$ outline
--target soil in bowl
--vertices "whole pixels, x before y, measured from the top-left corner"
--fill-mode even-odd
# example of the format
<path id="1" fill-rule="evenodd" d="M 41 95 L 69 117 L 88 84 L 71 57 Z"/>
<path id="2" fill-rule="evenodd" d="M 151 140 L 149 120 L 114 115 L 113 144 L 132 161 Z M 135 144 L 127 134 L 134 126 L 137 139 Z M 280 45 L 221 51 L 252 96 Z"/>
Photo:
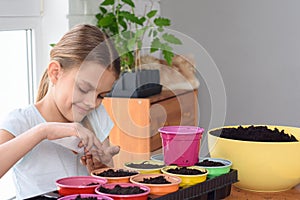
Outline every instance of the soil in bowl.
<path id="1" fill-rule="evenodd" d="M 270 129 L 266 126 L 252 126 L 254 125 L 247 127 L 238 126 L 237 128 L 224 128 L 211 131 L 211 134 L 217 137 L 219 137 L 229 139 L 246 141 L 267 142 L 298 142 L 298 141 L 293 135 L 286 133 L 285 134 L 284 130 L 279 131 L 276 127 L 274 130 Z"/>
<path id="2" fill-rule="evenodd" d="M 148 162 L 150 161 L 144 161 L 140 163 L 129 163 L 125 165 L 128 167 L 142 169 L 152 169 L 161 168 L 165 166 L 166 165 L 160 164 L 162 165 L 158 164 L 152 164 Z"/>
<path id="3" fill-rule="evenodd" d="M 158 177 L 153 177 L 145 178 L 139 183 L 154 184 L 168 184 L 172 183 L 170 182 L 163 176 L 156 176 Z"/>
<path id="4" fill-rule="evenodd" d="M 98 198 L 96 197 L 82 197 L 79 195 L 77 196 L 76 197 L 74 200 L 98 200 Z"/>
<path id="5" fill-rule="evenodd" d="M 110 194 L 125 195 L 138 194 L 145 193 L 145 190 L 144 190 L 137 186 L 132 186 L 124 187 L 117 184 L 114 188 L 108 188 L 102 187 L 102 186 L 98 188 L 98 191 L 103 193 Z"/>
<path id="6" fill-rule="evenodd" d="M 172 168 L 167 170 L 167 172 L 174 174 L 187 175 L 199 175 L 207 173 L 205 171 L 201 171 L 196 169 L 192 169 L 185 167 L 179 167 L 177 168 Z"/>
<path id="7" fill-rule="evenodd" d="M 86 184 L 86 186 L 98 185 L 101 184 L 96 182 L 93 182 Z"/>
<path id="8" fill-rule="evenodd" d="M 123 177 L 130 176 L 138 174 L 137 172 L 132 172 L 121 169 L 113 170 L 114 169 L 109 169 L 100 173 L 95 173 L 95 175 L 103 177 Z"/>
<path id="9" fill-rule="evenodd" d="M 70 195 L 64 196 L 59 198 L 58 200 L 113 200 L 112 198 L 105 196 L 97 194 L 73 194 L 75 195 Z M 39 200 L 44 200 L 44 198 L 39 198 Z M 45 199 L 49 199 L 47 198 L 45 197 Z"/>
<path id="10" fill-rule="evenodd" d="M 220 166 L 224 166 L 226 165 L 221 162 L 214 161 L 206 159 L 204 159 L 204 160 L 195 164 L 195 165 L 200 166 L 213 167 Z"/>

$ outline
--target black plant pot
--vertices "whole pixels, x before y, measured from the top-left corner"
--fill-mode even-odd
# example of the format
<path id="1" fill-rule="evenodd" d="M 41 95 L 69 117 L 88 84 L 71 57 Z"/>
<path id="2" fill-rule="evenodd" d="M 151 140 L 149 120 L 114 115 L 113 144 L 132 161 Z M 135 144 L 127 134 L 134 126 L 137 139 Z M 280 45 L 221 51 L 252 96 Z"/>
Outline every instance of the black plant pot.
<path id="1" fill-rule="evenodd" d="M 158 83 L 160 83 L 160 79 L 159 70 L 138 70 L 140 71 L 132 72 L 127 72 L 122 74 L 121 76 L 116 82 L 113 87 L 113 88 L 112 92 L 108 94 L 108 96 L 113 97 L 143 98 L 146 97 L 161 93 L 162 87 L 163 86 Z"/>

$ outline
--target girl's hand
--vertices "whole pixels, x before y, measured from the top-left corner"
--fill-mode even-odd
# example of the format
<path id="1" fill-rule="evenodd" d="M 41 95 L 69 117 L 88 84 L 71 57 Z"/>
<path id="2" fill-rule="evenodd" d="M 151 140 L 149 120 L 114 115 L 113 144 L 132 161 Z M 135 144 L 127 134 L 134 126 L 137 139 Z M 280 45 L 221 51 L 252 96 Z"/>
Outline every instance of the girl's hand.
<path id="1" fill-rule="evenodd" d="M 81 139 L 81 141 L 78 146 L 83 147 L 88 151 L 92 149 L 92 147 L 99 151 L 103 150 L 102 149 L 102 145 L 98 138 L 95 135 L 95 134 L 88 129 L 84 127 L 79 123 L 65 123 L 51 122 L 43 123 L 44 129 L 45 138 L 49 140 L 53 140 L 70 136 L 76 136 Z"/>
<path id="2" fill-rule="evenodd" d="M 90 172 L 96 169 L 109 167 L 113 167 L 113 159 L 112 161 L 113 156 L 119 153 L 120 149 L 120 147 L 118 146 L 109 146 L 111 147 L 107 147 L 101 151 L 100 152 L 92 148 L 92 150 L 86 153 L 86 155 L 81 157 L 81 163 L 86 166 L 89 172 Z"/>
<path id="3" fill-rule="evenodd" d="M 101 168 L 105 168 L 110 167 L 102 163 L 96 159 L 90 154 L 85 154 L 87 155 L 82 156 L 80 161 L 81 161 L 82 164 L 86 166 L 89 173 L 90 173 L 94 170 Z"/>

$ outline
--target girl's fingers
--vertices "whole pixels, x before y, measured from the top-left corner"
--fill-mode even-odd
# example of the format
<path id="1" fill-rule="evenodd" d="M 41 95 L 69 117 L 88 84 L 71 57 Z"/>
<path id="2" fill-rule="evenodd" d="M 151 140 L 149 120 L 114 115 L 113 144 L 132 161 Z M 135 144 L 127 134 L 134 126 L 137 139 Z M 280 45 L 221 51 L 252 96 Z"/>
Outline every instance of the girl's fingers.
<path id="1" fill-rule="evenodd" d="M 89 172 L 91 172 L 94 168 L 94 164 L 93 160 L 92 155 L 88 155 L 90 156 L 85 156 L 87 157 L 86 161 L 86 165 Z"/>
<path id="2" fill-rule="evenodd" d="M 94 140 L 94 144 L 97 149 L 102 149 L 102 144 L 95 135 L 96 139 Z"/>
<path id="3" fill-rule="evenodd" d="M 120 146 L 110 146 L 112 147 L 108 147 L 106 150 L 106 154 L 108 154 L 112 156 L 113 156 L 119 153 L 120 149 Z"/>
<path id="4" fill-rule="evenodd" d="M 80 148 L 84 147 L 84 145 L 82 141 L 80 141 L 78 145 L 79 149 Z"/>
<path id="5" fill-rule="evenodd" d="M 97 151 L 96 151 L 92 152 L 92 154 L 93 160 L 97 160 L 98 162 L 101 161 L 101 155 L 99 155 Z"/>
<path id="6" fill-rule="evenodd" d="M 86 157 L 84 156 L 83 155 L 80 159 L 81 164 L 86 166 L 87 165 L 86 161 Z"/>

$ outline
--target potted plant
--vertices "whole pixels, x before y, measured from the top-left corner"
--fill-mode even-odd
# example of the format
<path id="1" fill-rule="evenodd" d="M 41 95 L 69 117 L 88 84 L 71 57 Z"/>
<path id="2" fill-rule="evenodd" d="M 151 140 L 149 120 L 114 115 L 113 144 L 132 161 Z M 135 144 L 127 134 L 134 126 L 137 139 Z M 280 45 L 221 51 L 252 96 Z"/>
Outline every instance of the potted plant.
<path id="1" fill-rule="evenodd" d="M 131 0 L 104 0 L 99 7 L 99 13 L 96 14 L 97 22 L 97 26 L 111 38 L 114 42 L 117 50 L 120 56 L 122 76 L 115 84 L 111 96 L 126 97 L 144 97 L 159 93 L 161 92 L 161 88 L 159 74 L 159 70 L 141 70 L 141 65 L 140 61 L 141 54 L 141 50 L 145 49 L 145 43 L 149 43 L 150 54 L 159 51 L 168 65 L 171 65 L 174 56 L 171 45 L 180 45 L 181 41 L 173 35 L 168 33 L 164 29 L 171 24 L 169 19 L 157 16 L 157 10 L 153 9 L 153 3 L 150 9 L 141 16 L 137 15 L 135 9 L 135 3 Z"/>

